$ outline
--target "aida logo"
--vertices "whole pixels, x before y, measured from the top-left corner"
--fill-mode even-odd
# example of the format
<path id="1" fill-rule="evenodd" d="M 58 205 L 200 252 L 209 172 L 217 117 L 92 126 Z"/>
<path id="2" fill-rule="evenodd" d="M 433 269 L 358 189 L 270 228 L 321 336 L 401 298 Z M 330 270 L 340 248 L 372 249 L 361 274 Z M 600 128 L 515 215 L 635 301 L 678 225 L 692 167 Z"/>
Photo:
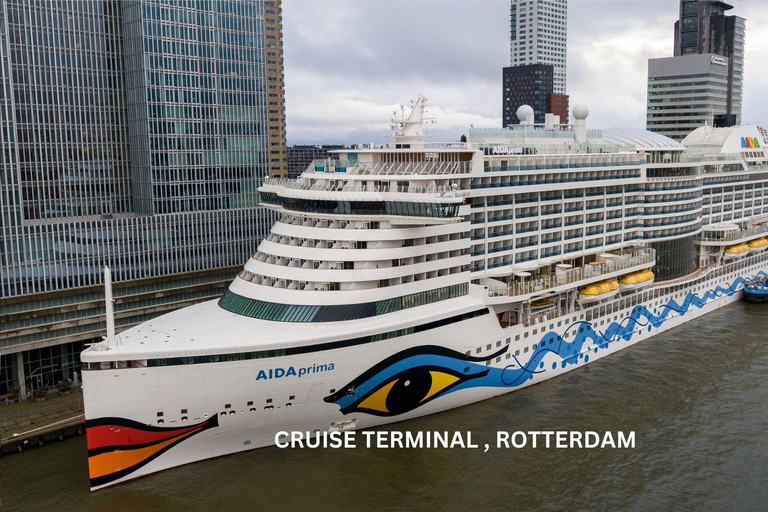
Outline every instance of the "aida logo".
<path id="1" fill-rule="evenodd" d="M 741 137 L 741 147 L 751 149 L 757 149 L 761 148 L 759 140 L 757 137 Z"/>
<path id="2" fill-rule="evenodd" d="M 314 364 L 310 366 L 297 369 L 292 366 L 285 368 L 277 368 L 266 370 L 259 370 L 256 380 L 267 379 L 276 379 L 286 377 L 296 376 L 300 378 L 305 375 L 334 370 L 334 363 L 328 364 Z"/>

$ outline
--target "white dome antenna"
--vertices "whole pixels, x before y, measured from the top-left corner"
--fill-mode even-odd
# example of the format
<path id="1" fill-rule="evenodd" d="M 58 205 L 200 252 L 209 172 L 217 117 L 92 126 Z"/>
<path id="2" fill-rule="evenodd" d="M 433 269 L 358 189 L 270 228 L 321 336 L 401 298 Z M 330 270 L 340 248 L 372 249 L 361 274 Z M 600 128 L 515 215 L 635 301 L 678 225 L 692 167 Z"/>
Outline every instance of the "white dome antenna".
<path id="1" fill-rule="evenodd" d="M 572 113 L 574 120 L 573 126 L 574 134 L 574 139 L 579 143 L 585 143 L 587 140 L 587 133 L 586 120 L 589 115 L 589 110 L 586 104 L 580 103 L 574 106 Z"/>

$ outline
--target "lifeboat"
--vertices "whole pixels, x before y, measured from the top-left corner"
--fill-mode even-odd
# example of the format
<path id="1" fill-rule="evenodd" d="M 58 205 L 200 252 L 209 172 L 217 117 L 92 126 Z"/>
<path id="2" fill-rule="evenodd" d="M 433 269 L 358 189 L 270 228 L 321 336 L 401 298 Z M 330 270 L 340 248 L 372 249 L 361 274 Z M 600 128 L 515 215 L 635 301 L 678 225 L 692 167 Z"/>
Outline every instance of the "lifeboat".
<path id="1" fill-rule="evenodd" d="M 635 291 L 646 287 L 650 285 L 654 282 L 655 276 L 651 270 L 646 269 L 626 275 L 620 279 L 620 292 L 626 292 Z"/>
<path id="2" fill-rule="evenodd" d="M 593 302 L 609 298 L 614 296 L 619 293 L 620 286 L 618 282 L 612 279 L 588 285 L 581 289 L 578 300 L 581 304 Z"/>
<path id="3" fill-rule="evenodd" d="M 768 248 L 768 241 L 764 238 L 759 238 L 748 243 L 749 251 L 752 252 L 759 252 L 764 250 Z"/>
<path id="4" fill-rule="evenodd" d="M 731 260 L 743 257 L 748 253 L 750 249 L 748 245 L 744 243 L 736 245 L 727 248 L 723 256 L 723 260 Z"/>

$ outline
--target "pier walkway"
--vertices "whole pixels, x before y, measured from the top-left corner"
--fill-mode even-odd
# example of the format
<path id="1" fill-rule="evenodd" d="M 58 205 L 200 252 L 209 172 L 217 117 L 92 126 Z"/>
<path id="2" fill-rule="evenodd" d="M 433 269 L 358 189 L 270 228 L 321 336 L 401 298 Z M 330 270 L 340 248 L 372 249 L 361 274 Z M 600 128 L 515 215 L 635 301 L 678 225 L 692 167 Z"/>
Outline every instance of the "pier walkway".
<path id="1" fill-rule="evenodd" d="M 27 401 L 9 405 L 0 406 L 0 453 L 7 453 L 11 451 L 19 451 L 34 446 L 41 446 L 46 442 L 59 439 L 84 432 L 84 414 L 82 392 L 78 389 L 72 391 L 66 396 L 57 395 L 48 397 L 44 402 Z"/>

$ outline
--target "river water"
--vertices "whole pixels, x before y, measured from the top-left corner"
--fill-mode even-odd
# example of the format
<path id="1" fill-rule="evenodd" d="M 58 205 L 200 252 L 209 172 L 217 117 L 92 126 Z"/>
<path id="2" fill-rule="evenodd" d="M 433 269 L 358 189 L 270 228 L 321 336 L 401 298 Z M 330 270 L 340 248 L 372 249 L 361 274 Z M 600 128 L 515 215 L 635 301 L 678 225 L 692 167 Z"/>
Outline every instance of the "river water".
<path id="1" fill-rule="evenodd" d="M 741 510 L 768 510 L 768 307 L 738 302 L 555 379 L 504 396 L 448 412 L 384 427 L 394 431 L 472 431 L 473 441 L 493 445 L 486 454 L 482 449 L 367 449 L 359 446 L 355 449 L 279 449 L 271 447 L 178 468 L 94 493 L 89 493 L 85 436 L 78 437 L 2 458 L 2 511 L 55 511 L 318 510 Z M 636 431 L 635 449 L 495 449 L 496 431 Z"/>

